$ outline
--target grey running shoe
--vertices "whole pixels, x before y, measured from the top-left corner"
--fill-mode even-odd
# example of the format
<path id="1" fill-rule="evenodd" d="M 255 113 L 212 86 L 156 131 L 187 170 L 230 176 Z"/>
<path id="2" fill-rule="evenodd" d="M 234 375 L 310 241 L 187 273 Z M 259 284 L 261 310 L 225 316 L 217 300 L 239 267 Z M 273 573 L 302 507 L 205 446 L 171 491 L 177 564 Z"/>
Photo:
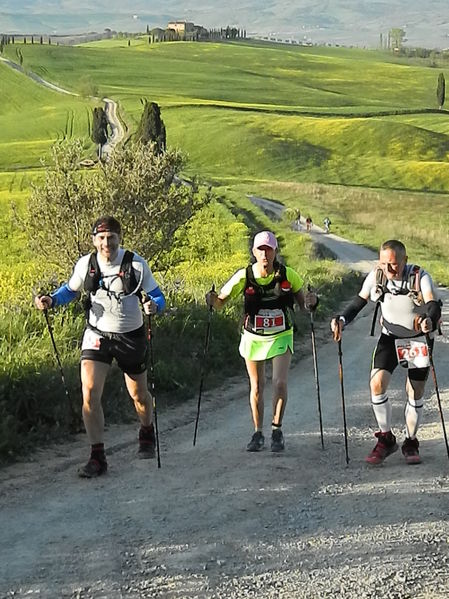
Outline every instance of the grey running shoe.
<path id="1" fill-rule="evenodd" d="M 107 472 L 107 463 L 105 459 L 98 459 L 91 457 L 85 466 L 78 468 L 78 475 L 83 478 L 93 478 L 101 475 Z"/>
<path id="2" fill-rule="evenodd" d="M 419 453 L 419 443 L 417 439 L 406 438 L 403 444 L 401 449 L 407 464 L 417 464 L 421 463 L 421 459 Z"/>
<path id="3" fill-rule="evenodd" d="M 263 448 L 264 444 L 264 437 L 261 431 L 256 431 L 253 435 L 250 442 L 248 443 L 247 447 L 247 451 L 251 452 L 255 452 L 259 451 Z"/>
<path id="4" fill-rule="evenodd" d="M 285 447 L 283 435 L 281 428 L 277 428 L 272 431 L 271 444 L 271 451 L 274 452 L 278 452 L 283 451 Z"/>

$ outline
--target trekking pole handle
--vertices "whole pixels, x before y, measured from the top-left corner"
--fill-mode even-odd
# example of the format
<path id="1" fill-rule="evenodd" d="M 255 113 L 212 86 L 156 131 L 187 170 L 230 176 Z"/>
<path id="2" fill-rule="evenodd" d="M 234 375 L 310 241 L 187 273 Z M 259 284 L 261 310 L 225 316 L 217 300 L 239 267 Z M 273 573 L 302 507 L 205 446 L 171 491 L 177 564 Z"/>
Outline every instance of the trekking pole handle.
<path id="1" fill-rule="evenodd" d="M 340 315 L 337 315 L 333 317 L 333 321 L 334 319 L 336 323 L 336 328 L 332 331 L 333 339 L 334 341 L 339 343 L 341 342 L 342 334 L 342 326 L 340 323 L 344 324 L 340 317 Z"/>
<path id="2" fill-rule="evenodd" d="M 319 298 L 317 294 L 315 293 L 317 299 L 316 303 L 312 306 L 308 306 L 307 308 L 311 314 L 316 311 L 317 308 L 319 303 Z M 314 293 L 313 287 L 309 283 L 307 286 L 307 292 L 310 293 Z"/>

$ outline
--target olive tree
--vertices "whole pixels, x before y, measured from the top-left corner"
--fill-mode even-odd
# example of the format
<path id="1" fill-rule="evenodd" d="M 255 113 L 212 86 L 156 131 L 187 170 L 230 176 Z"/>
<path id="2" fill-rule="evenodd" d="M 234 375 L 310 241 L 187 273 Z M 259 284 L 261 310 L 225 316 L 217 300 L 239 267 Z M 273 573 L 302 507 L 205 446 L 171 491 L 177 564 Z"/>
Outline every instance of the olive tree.
<path id="1" fill-rule="evenodd" d="M 92 224 L 100 215 L 113 215 L 122 223 L 124 245 L 142 255 L 156 268 L 164 266 L 174 243 L 175 233 L 199 210 L 210 201 L 210 192 L 200 193 L 196 185 L 183 185 L 178 175 L 185 164 L 183 155 L 178 150 L 168 150 L 161 155 L 153 145 L 134 143 L 116 148 L 107 162 L 97 164 L 93 169 L 85 170 L 79 168 L 85 152 L 81 140 L 63 140 L 53 145 L 50 164 L 46 165 L 44 182 L 33 187 L 26 214 L 20 218 L 22 227 L 27 235 L 31 249 L 65 275 L 79 257 L 93 249 L 90 233 Z"/>

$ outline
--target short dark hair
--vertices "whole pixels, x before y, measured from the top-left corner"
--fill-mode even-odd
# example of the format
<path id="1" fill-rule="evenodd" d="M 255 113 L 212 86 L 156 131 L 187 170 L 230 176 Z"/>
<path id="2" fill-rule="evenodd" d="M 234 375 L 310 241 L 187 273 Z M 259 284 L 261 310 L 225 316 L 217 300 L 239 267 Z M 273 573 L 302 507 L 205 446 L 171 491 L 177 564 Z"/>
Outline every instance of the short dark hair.
<path id="1" fill-rule="evenodd" d="M 400 256 L 403 258 L 405 258 L 407 254 L 405 245 L 400 241 L 398 240 L 388 240 L 381 244 L 380 250 L 382 251 L 390 249 L 390 250 L 394 251 L 396 255 Z"/>
<path id="2" fill-rule="evenodd" d="M 114 232 L 121 236 L 121 226 L 117 219 L 112 216 L 102 216 L 96 220 L 92 227 L 92 235 L 96 236 L 95 235 L 99 233 L 108 232 Z"/>

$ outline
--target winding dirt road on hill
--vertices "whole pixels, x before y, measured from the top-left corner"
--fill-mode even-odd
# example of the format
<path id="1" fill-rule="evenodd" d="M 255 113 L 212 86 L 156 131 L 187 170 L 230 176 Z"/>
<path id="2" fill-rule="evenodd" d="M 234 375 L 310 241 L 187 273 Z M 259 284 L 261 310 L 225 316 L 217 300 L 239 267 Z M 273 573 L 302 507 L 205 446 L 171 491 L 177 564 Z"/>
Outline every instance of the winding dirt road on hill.
<path id="1" fill-rule="evenodd" d="M 373 445 L 374 418 L 371 412 L 368 389 L 369 357 L 375 342 L 369 335 L 372 311 L 366 308 L 344 333 L 343 354 L 350 463 L 345 462 L 336 347 L 330 339 L 328 323 L 317 326 L 318 350 L 325 447 L 321 448 L 314 377 L 309 338 L 298 348 L 290 376 L 289 398 L 284 425 L 286 448 L 284 454 L 273 454 L 267 449 L 254 455 L 244 450 L 252 432 L 245 380 L 231 380 L 225 386 L 205 394 L 196 447 L 192 446 L 197 399 L 159 415 L 163 466 L 159 470 L 155 461 L 140 461 L 135 456 L 137 426 L 112 426 L 106 431 L 110 473 L 95 480 L 80 480 L 76 475 L 76 466 L 86 460 L 86 436 L 80 435 L 73 441 L 35 454 L 28 460 L 0 470 L 0 598 L 29 597 L 88 599 L 197 598 L 445 598 L 449 595 L 449 466 L 433 386 L 429 380 L 420 435 L 423 464 L 407 467 L 399 451 L 379 467 L 370 467 L 362 461 Z M 446 325 L 443 336 L 437 339 L 435 360 L 443 404 L 449 406 L 449 350 Z M 403 439 L 404 372 L 396 372 L 391 390 L 395 431 Z M 361 247 L 331 239 L 345 261 L 359 262 Z M 267 413 L 265 431 L 268 437 L 270 419 Z M 440 290 L 447 301 L 447 290 Z"/>
<path id="2" fill-rule="evenodd" d="M 105 112 L 111 131 L 107 141 L 102 147 L 102 157 L 109 156 L 117 144 L 118 144 L 124 139 L 124 129 L 117 115 L 117 103 L 113 100 L 109 98 L 103 98 L 105 105 Z"/>
<path id="3" fill-rule="evenodd" d="M 123 140 L 125 134 L 123 126 L 117 114 L 117 103 L 113 100 L 109 98 L 103 98 L 105 114 L 109 124 L 111 132 L 106 143 L 102 147 L 102 156 L 107 157 L 113 150 L 115 146 Z M 79 94 L 65 89 L 46 80 L 34 73 L 26 70 L 21 66 L 13 61 L 0 56 L 0 60 L 11 68 L 18 71 L 26 76 L 30 77 L 35 82 L 56 92 L 79 97 Z M 94 99 L 100 101 L 99 97 Z"/>

